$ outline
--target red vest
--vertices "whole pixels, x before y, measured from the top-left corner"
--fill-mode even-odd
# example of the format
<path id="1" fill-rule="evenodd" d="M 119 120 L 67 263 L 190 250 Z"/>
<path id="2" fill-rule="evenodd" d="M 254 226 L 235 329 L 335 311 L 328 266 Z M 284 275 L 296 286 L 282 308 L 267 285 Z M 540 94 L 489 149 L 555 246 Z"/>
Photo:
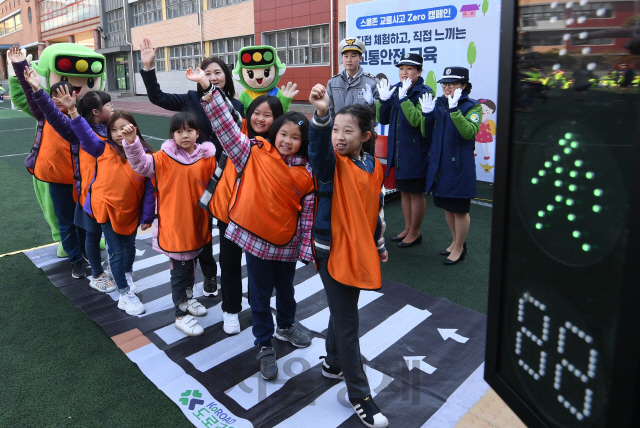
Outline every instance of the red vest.
<path id="1" fill-rule="evenodd" d="M 332 278 L 343 284 L 363 289 L 381 289 L 381 273 L 379 257 L 374 239 L 379 210 L 379 197 L 384 177 L 380 162 L 376 158 L 374 171 L 369 173 L 355 165 L 349 157 L 340 155 L 335 152 L 336 164 L 334 178 L 331 214 L 331 247 L 328 265 L 328 270 Z"/>
<path id="2" fill-rule="evenodd" d="M 153 154 L 157 184 L 158 236 L 158 245 L 162 250 L 175 253 L 193 251 L 201 248 L 211 241 L 211 236 L 208 215 L 206 211 L 198 207 L 198 201 L 215 169 L 216 165 L 215 157 L 207 158 L 202 158 L 192 164 L 183 164 L 172 158 L 162 150 Z"/>
<path id="3" fill-rule="evenodd" d="M 129 236 L 136 232 L 139 222 L 141 211 L 141 202 L 144 194 L 145 178 L 133 171 L 128 162 L 122 163 L 121 158 L 110 144 L 106 144 L 104 152 L 97 160 L 97 171 L 95 179 L 90 189 L 91 195 L 91 209 L 97 222 L 103 224 L 110 221 L 114 231 L 119 234 Z"/>
<path id="4" fill-rule="evenodd" d="M 251 233 L 274 245 L 279 246 L 285 245 L 291 241 L 295 235 L 297 228 L 299 214 L 302 209 L 301 204 L 302 199 L 314 189 L 313 181 L 304 165 L 296 166 L 291 166 L 285 163 L 276 148 L 267 141 L 261 138 L 256 138 L 260 143 L 253 145 L 246 165 L 242 173 L 240 184 L 235 187 L 231 197 L 229 215 L 230 220 Z"/>

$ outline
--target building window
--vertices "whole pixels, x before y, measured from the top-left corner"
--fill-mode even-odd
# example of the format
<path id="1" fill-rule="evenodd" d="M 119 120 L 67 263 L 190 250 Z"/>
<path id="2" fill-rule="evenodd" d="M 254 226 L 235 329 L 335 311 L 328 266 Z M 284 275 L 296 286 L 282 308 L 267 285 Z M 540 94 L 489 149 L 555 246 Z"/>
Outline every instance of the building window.
<path id="1" fill-rule="evenodd" d="M 188 44 L 169 47 L 169 55 L 170 69 L 171 71 L 180 70 L 186 70 L 189 68 L 195 68 L 200 66 L 201 60 L 200 43 L 194 43 L 192 44 Z"/>
<path id="2" fill-rule="evenodd" d="M 208 0 L 208 7 L 209 9 L 218 8 L 245 2 L 250 0 Z"/>
<path id="3" fill-rule="evenodd" d="M 156 57 L 154 65 L 156 72 L 166 71 L 165 52 L 165 48 L 161 48 L 163 47 L 157 49 L 156 53 Z M 138 74 L 143 67 L 141 57 L 141 51 L 134 51 L 133 53 L 134 71 Z"/>
<path id="4" fill-rule="evenodd" d="M 169 19 L 187 15 L 198 12 L 197 7 L 198 3 L 197 0 L 166 0 L 166 9 L 167 19 Z"/>
<path id="5" fill-rule="evenodd" d="M 338 37 L 339 41 L 340 41 L 344 40 L 347 36 L 346 35 L 346 22 L 339 22 L 338 27 Z"/>
<path id="6" fill-rule="evenodd" d="M 6 35 L 22 29 L 21 14 L 17 14 L 12 16 L 4 21 L 0 21 L 0 36 Z"/>
<path id="7" fill-rule="evenodd" d="M 28 9 L 28 20 L 31 25 L 32 22 L 32 11 L 30 7 Z"/>
<path id="8" fill-rule="evenodd" d="M 610 2 L 595 2 L 593 3 L 589 2 L 583 5 L 576 1 L 571 8 L 571 16 L 575 19 L 582 17 L 590 19 L 607 18 L 614 18 L 614 5 Z M 602 43 L 606 45 L 610 43 Z"/>
<path id="9" fill-rule="evenodd" d="M 105 47 L 117 47 L 126 45 L 126 40 L 124 28 L 124 13 L 122 8 L 109 12 L 105 12 L 106 24 L 106 36 Z"/>
<path id="10" fill-rule="evenodd" d="M 66 26 L 75 23 L 87 20 L 91 18 L 100 16 L 100 4 L 99 0 L 80 0 L 68 5 L 66 1 L 60 0 L 43 0 L 39 2 L 41 31 L 45 31 Z"/>
<path id="11" fill-rule="evenodd" d="M 223 60 L 227 64 L 230 69 L 234 68 L 237 62 L 237 54 L 240 49 L 247 46 L 252 46 L 254 43 L 254 35 L 250 35 L 239 37 L 233 38 L 216 40 L 209 42 L 211 56 L 217 57 Z"/>
<path id="12" fill-rule="evenodd" d="M 275 47 L 280 60 L 288 65 L 318 65 L 329 64 L 330 60 L 329 45 L 330 36 L 329 25 L 318 26 L 287 30 L 265 34 L 264 39 L 267 45 Z"/>
<path id="13" fill-rule="evenodd" d="M 162 0 L 147 0 L 149 1 L 134 3 L 133 6 L 133 26 L 135 27 L 157 22 L 162 20 Z"/>

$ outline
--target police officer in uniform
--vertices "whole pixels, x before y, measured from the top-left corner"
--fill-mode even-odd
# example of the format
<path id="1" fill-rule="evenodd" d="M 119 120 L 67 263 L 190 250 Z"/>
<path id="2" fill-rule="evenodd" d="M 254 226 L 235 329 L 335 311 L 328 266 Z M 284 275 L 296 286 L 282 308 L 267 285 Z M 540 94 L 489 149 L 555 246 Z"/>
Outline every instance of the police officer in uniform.
<path id="1" fill-rule="evenodd" d="M 376 114 L 376 104 L 379 99 L 377 87 L 379 80 L 373 75 L 364 71 L 359 64 L 366 49 L 364 43 L 360 40 L 356 38 L 346 38 L 340 42 L 339 49 L 344 67 L 342 72 L 333 76 L 329 81 L 327 85 L 327 92 L 329 96 L 329 111 L 332 121 L 336 113 L 346 106 L 356 104 L 366 105 L 371 111 L 374 118 Z"/>

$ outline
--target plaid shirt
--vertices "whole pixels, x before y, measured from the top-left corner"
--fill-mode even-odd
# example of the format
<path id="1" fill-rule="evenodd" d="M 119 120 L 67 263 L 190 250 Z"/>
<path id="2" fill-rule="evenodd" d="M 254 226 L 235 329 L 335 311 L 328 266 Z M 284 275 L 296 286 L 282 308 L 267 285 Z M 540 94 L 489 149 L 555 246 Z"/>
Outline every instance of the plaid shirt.
<path id="1" fill-rule="evenodd" d="M 272 245 L 250 232 L 231 222 L 226 230 L 225 237 L 246 251 L 255 256 L 263 259 L 287 262 L 294 262 L 299 259 L 304 262 L 313 262 L 313 257 L 311 245 L 311 231 L 313 224 L 314 205 L 315 201 L 312 193 L 303 198 L 301 202 L 302 210 L 299 217 L 295 236 L 288 244 L 281 246 Z M 251 147 L 255 142 L 243 134 L 233 119 L 222 96 L 216 91 L 210 104 L 202 102 L 203 107 L 220 142 L 232 163 L 239 172 L 243 170 L 249 158 Z M 304 165 L 312 177 L 312 171 L 307 159 L 295 156 L 282 156 L 284 162 L 291 165 Z"/>

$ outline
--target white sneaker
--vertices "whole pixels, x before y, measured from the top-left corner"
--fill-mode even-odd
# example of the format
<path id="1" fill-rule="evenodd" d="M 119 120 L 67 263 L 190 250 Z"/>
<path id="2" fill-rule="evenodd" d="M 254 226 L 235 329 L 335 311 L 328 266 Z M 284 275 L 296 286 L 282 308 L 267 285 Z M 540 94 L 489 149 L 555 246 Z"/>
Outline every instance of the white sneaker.
<path id="1" fill-rule="evenodd" d="M 107 274 L 103 272 L 98 278 L 92 277 L 89 284 L 92 288 L 104 293 L 109 293 L 115 291 L 117 288 L 116 284 L 113 281 L 109 280 Z"/>
<path id="2" fill-rule="evenodd" d="M 144 313 L 146 309 L 144 305 L 134 293 L 130 291 L 120 295 L 118 303 L 118 308 L 125 311 L 129 315 L 139 315 Z"/>
<path id="3" fill-rule="evenodd" d="M 199 336 L 203 334 L 204 330 L 200 324 L 190 315 L 186 315 L 183 319 L 176 319 L 175 323 L 175 327 L 181 331 L 185 334 L 189 336 Z"/>
<path id="4" fill-rule="evenodd" d="M 238 314 L 234 314 L 223 312 L 223 329 L 227 334 L 232 335 L 237 334 L 241 332 L 238 316 Z"/>
<path id="5" fill-rule="evenodd" d="M 205 316 L 207 313 L 207 308 L 200 304 L 197 300 L 192 298 L 187 301 L 188 305 L 187 310 L 191 315 L 201 317 L 201 316 Z"/>
<path id="6" fill-rule="evenodd" d="M 133 280 L 133 272 L 126 272 L 125 275 L 127 282 L 131 292 L 133 293 L 137 293 L 137 289 L 135 284 Z"/>

